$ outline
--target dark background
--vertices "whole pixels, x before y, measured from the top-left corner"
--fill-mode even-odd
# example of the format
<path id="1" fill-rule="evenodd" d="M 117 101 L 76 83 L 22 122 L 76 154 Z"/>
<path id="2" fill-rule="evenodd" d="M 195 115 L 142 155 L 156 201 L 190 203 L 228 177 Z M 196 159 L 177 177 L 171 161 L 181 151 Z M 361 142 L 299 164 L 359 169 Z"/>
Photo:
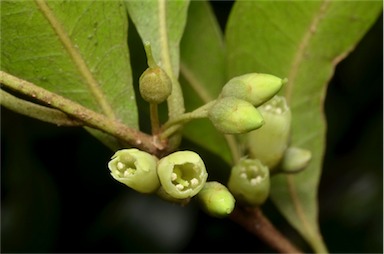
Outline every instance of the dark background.
<path id="1" fill-rule="evenodd" d="M 112 179 L 106 165 L 113 152 L 101 144 L 85 131 L 79 128 L 61 128 L 19 115 L 1 107 L 1 252 L 8 252 L 269 252 L 273 251 L 229 219 L 217 219 L 206 216 L 193 203 L 186 207 L 181 207 L 163 201 L 156 197 L 139 195 Z M 319 192 L 320 226 L 330 252 L 359 253 L 382 252 L 383 224 L 383 142 L 383 21 L 381 16 L 352 53 L 337 66 L 335 75 L 329 85 L 325 105 L 325 110 L 328 124 L 327 145 Z M 263 209 L 280 230 L 305 250 L 310 251 L 301 239 L 279 214 L 271 203 L 267 202 Z M 212 5 L 220 23 L 224 27 L 232 2 L 213 1 Z M 208 169 L 224 163 L 195 145 L 184 141 L 181 147 L 198 149 L 212 161 L 206 161 Z"/>

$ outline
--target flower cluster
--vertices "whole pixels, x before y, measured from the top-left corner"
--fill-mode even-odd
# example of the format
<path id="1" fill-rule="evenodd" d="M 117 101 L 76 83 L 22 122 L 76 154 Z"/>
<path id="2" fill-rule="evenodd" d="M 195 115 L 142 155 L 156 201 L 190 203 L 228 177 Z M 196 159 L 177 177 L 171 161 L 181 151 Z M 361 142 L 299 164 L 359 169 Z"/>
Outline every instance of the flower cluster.
<path id="1" fill-rule="evenodd" d="M 276 173 L 294 173 L 306 168 L 311 158 L 311 153 L 304 149 L 289 146 L 291 122 L 291 111 L 284 97 L 276 95 L 287 81 L 271 75 L 259 73 L 250 73 L 231 79 L 226 83 L 217 99 L 191 112 L 183 115 L 166 123 L 161 131 L 172 130 L 172 125 L 184 123 L 195 118 L 207 117 L 217 130 L 225 134 L 244 134 L 247 155 L 234 163 L 226 186 L 216 181 L 207 182 L 208 174 L 203 160 L 197 153 L 190 151 L 176 151 L 160 159 L 148 153 L 133 148 L 116 151 L 108 165 L 114 179 L 141 193 L 153 193 L 166 200 L 186 205 L 194 197 L 206 213 L 214 217 L 222 218 L 228 216 L 233 210 L 237 201 L 244 206 L 261 206 L 267 199 L 270 192 L 270 177 Z M 139 85 L 141 96 L 151 104 L 158 104 L 164 101 L 171 92 L 171 81 L 165 72 L 155 64 L 149 48 L 147 47 L 149 68 L 140 76 Z"/>

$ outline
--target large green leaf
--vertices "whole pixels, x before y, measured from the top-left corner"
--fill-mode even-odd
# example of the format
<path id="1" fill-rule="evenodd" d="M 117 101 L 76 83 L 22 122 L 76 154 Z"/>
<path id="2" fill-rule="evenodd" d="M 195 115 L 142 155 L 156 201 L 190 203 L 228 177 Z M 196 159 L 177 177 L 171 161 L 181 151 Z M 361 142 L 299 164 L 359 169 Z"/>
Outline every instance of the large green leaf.
<path id="1" fill-rule="evenodd" d="M 132 127 L 137 127 L 137 112 L 131 78 L 131 73 L 127 43 L 128 21 L 124 5 L 118 1 L 1 1 L 1 22 L 2 26 L 1 35 L 1 69 L 15 75 L 32 82 L 46 89 L 78 102 L 82 105 L 116 119 Z"/>
<path id="2" fill-rule="evenodd" d="M 324 1 L 240 1 L 236 3 L 232 11 L 226 32 L 228 56 L 229 77 L 248 72 L 263 72 L 273 74 L 280 77 L 287 77 L 289 82 L 281 93 L 286 96 L 293 113 L 292 134 L 292 145 L 301 147 L 311 150 L 313 158 L 308 168 L 300 174 L 289 176 L 285 175 L 273 177 L 271 198 L 278 208 L 287 219 L 311 245 L 318 252 L 327 251 L 322 241 L 318 223 L 317 191 L 323 158 L 326 126 L 323 113 L 323 103 L 327 84 L 333 74 L 335 65 L 343 59 L 353 48 L 366 32 L 378 16 L 382 8 L 382 3 L 378 1 Z"/>
<path id="3" fill-rule="evenodd" d="M 223 36 L 214 14 L 209 4 L 205 1 L 193 1 L 190 5 L 188 13 L 188 19 L 184 34 L 180 45 L 181 53 L 181 69 L 180 67 L 182 89 L 185 96 L 185 101 L 186 109 L 190 111 L 216 98 L 220 92 L 226 80 L 225 63 L 225 50 L 223 40 Z M 213 152 L 221 157 L 230 164 L 231 156 L 225 137 L 217 131 L 207 119 L 202 120 L 193 121 L 185 126 L 184 131 L 184 135 L 189 139 Z"/>

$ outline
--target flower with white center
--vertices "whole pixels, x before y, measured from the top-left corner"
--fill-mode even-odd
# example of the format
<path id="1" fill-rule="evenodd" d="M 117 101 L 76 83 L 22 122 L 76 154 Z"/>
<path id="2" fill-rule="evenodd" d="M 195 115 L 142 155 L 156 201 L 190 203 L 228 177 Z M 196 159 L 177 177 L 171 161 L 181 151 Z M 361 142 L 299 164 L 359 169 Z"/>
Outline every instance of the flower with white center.
<path id="1" fill-rule="evenodd" d="M 249 159 L 243 158 L 232 168 L 228 183 L 228 188 L 236 199 L 236 200 L 245 205 L 250 206 L 258 206 L 264 203 L 269 195 L 270 187 L 270 180 L 269 169 L 258 160 L 256 159 Z"/>
<path id="2" fill-rule="evenodd" d="M 160 187 L 160 183 L 157 174 L 156 168 L 158 159 L 156 157 L 148 153 L 141 151 L 137 149 L 125 149 L 117 151 L 113 156 L 111 160 L 108 164 L 108 168 L 109 168 L 114 179 L 141 193 L 153 193 Z"/>
<path id="3" fill-rule="evenodd" d="M 265 122 L 262 127 L 247 134 L 248 138 L 247 139 L 250 158 L 258 159 L 272 171 L 273 171 L 280 162 L 288 146 L 290 134 L 291 118 L 291 112 L 284 97 L 280 96 L 275 96 L 269 101 L 258 107 L 258 109 L 263 117 Z"/>
<path id="4" fill-rule="evenodd" d="M 195 195 L 203 188 L 208 176 L 204 163 L 201 158 L 197 153 L 190 151 L 177 151 L 159 160 L 158 165 L 158 174 L 161 184 L 162 190 L 170 196 L 176 199 L 185 199 L 193 197 Z"/>

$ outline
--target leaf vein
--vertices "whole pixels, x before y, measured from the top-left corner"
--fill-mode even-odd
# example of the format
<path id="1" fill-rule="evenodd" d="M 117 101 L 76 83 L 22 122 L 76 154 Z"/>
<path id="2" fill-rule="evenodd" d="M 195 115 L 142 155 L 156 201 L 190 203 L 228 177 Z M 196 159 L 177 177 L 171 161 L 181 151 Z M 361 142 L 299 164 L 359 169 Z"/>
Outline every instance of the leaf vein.
<path id="1" fill-rule="evenodd" d="M 64 28 L 56 18 L 54 14 L 45 1 L 46 0 L 34 0 L 41 12 L 48 21 L 55 32 L 74 63 L 85 80 L 88 87 L 92 94 L 95 98 L 100 107 L 104 114 L 110 118 L 114 119 L 115 117 L 113 110 L 101 90 L 98 82 L 90 70 L 85 61 L 76 47 L 72 42 L 70 38 Z"/>

